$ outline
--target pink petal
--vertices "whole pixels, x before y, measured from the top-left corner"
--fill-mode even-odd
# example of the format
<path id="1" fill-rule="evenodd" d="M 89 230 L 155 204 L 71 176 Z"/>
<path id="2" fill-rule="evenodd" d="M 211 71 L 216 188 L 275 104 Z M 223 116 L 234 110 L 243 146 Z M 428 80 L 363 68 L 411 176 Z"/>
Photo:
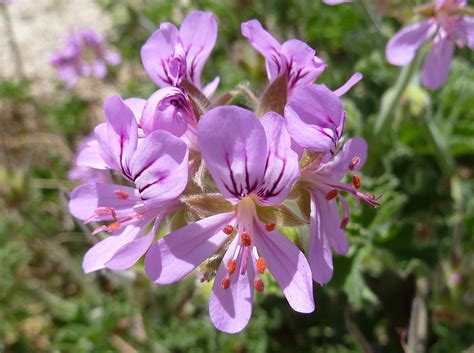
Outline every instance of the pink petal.
<path id="1" fill-rule="evenodd" d="M 100 146 L 95 134 L 91 134 L 85 138 L 78 148 L 78 152 L 76 158 L 76 166 L 88 167 L 102 170 L 107 169 L 107 165 L 102 158 L 100 152 Z"/>
<path id="2" fill-rule="evenodd" d="M 284 72 L 283 63 L 280 58 L 281 45 L 272 35 L 263 28 L 259 21 L 255 20 L 251 20 L 241 24 L 241 31 L 243 36 L 247 38 L 252 46 L 261 54 L 265 56 L 268 76 L 271 82 Z"/>
<path id="3" fill-rule="evenodd" d="M 474 17 L 464 16 L 457 21 L 455 26 L 453 29 L 453 35 L 455 39 L 460 41 L 468 46 L 472 50 L 474 50 Z"/>
<path id="4" fill-rule="evenodd" d="M 269 270 L 282 289 L 284 294 L 292 308 L 296 311 L 304 313 L 308 313 L 314 311 L 315 307 L 313 295 L 313 291 L 311 271 L 308 263 L 304 255 L 291 241 L 284 237 L 277 231 L 268 232 L 260 225 L 256 224 L 254 231 L 258 231 L 258 236 L 254 237 L 259 254 L 265 259 Z"/>
<path id="5" fill-rule="evenodd" d="M 356 71 L 349 79 L 346 83 L 334 91 L 335 94 L 339 97 L 340 97 L 345 94 L 355 85 L 360 81 L 363 79 L 363 75 L 361 73 L 357 72 Z"/>
<path id="6" fill-rule="evenodd" d="M 364 138 L 360 137 L 353 137 L 345 143 L 342 150 L 328 163 L 323 166 L 319 172 L 319 173 L 332 176 L 336 179 L 340 180 L 351 170 L 355 171 L 359 170 L 364 166 L 367 156 L 368 145 Z M 359 162 L 352 169 L 348 168 L 353 165 L 354 158 L 358 158 Z"/>
<path id="7" fill-rule="evenodd" d="M 130 179 L 131 174 L 130 169 L 130 162 L 137 147 L 138 135 L 138 127 L 133 113 L 123 101 L 117 95 L 106 99 L 104 103 L 104 110 L 107 121 L 108 141 L 108 146 L 110 150 L 111 156 L 114 160 L 116 169 L 122 171 L 122 173 L 125 177 Z"/>
<path id="8" fill-rule="evenodd" d="M 309 235 L 309 263 L 314 281 L 322 285 L 326 284 L 332 278 L 333 270 L 333 266 L 331 248 L 327 237 L 326 230 L 323 224 L 326 220 L 322 217 L 321 206 L 323 202 L 327 202 L 323 195 L 316 193 L 312 193 L 311 198 L 310 230 Z"/>
<path id="9" fill-rule="evenodd" d="M 202 92 L 203 92 L 205 96 L 209 98 L 213 96 L 220 82 L 220 77 L 217 76 L 203 88 Z"/>
<path id="10" fill-rule="evenodd" d="M 135 239 L 143 229 L 140 225 L 130 224 L 122 229 L 113 236 L 109 236 L 95 245 L 85 254 L 82 265 L 84 272 L 88 273 L 105 268 L 107 263 L 116 253 L 121 248 Z"/>
<path id="11" fill-rule="evenodd" d="M 174 78 L 168 75 L 166 67 L 168 64 L 168 59 L 173 57 L 179 38 L 179 33 L 176 27 L 170 23 L 163 23 L 157 31 L 153 33 L 151 37 L 147 41 L 141 48 L 141 59 L 146 72 L 154 83 L 161 87 L 169 86 L 174 84 Z"/>
<path id="12" fill-rule="evenodd" d="M 144 139 L 137 149 L 131 162 L 131 172 L 135 183 L 140 193 L 140 197 L 148 207 L 153 207 L 174 199 L 180 195 L 186 186 L 188 179 L 188 150 L 186 145 L 182 140 L 166 131 L 155 131 Z"/>
<path id="13" fill-rule="evenodd" d="M 239 268 L 230 277 L 231 282 L 229 288 L 224 289 L 221 284 L 222 280 L 227 273 L 226 263 L 233 258 L 234 253 L 239 250 L 238 237 L 236 237 L 231 244 L 225 255 L 219 268 L 213 285 L 209 301 L 209 312 L 210 318 L 215 327 L 220 330 L 227 333 L 237 333 L 244 329 L 251 317 L 254 294 L 254 279 L 255 275 L 252 261 L 247 261 L 247 267 L 243 276 L 241 273 L 243 269 Z M 242 254 L 241 250 L 236 260 L 237 264 L 241 264 Z"/>
<path id="14" fill-rule="evenodd" d="M 208 58 L 215 44 L 217 37 L 217 20 L 211 12 L 196 11 L 192 11 L 184 20 L 180 28 L 179 33 L 186 55 L 186 69 L 188 78 L 195 86 L 199 88 L 201 87 L 200 78 L 204 65 Z"/>
<path id="15" fill-rule="evenodd" d="M 130 209 L 133 208 L 139 199 L 135 195 L 136 190 L 132 188 L 120 185 L 95 183 L 87 183 L 79 186 L 72 191 L 69 203 L 69 209 L 72 215 L 77 218 L 83 220 L 89 219 L 99 207 L 112 207 L 117 211 Z M 122 199 L 118 197 L 116 191 L 123 192 L 130 196 L 126 199 Z"/>
<path id="16" fill-rule="evenodd" d="M 386 56 L 389 63 L 399 66 L 404 66 L 411 62 L 415 56 L 417 50 L 420 47 L 434 35 L 437 27 L 433 20 L 425 20 L 403 28 L 393 36 L 388 43 L 386 49 Z"/>
<path id="17" fill-rule="evenodd" d="M 289 133 L 296 143 L 312 151 L 319 152 L 334 152 L 340 137 L 339 133 L 344 122 L 345 112 L 339 97 L 325 86 L 313 84 L 296 90 L 290 97 L 288 103 L 285 107 L 285 116 Z"/>
<path id="18" fill-rule="evenodd" d="M 229 236 L 221 230 L 227 225 L 235 223 L 234 218 L 236 213 L 232 212 L 212 216 L 189 225 L 171 233 L 162 238 L 150 248 L 145 258 L 145 270 L 149 278 L 159 284 L 170 284 L 178 281 L 191 272 L 207 258 L 215 253 Z"/>
<path id="19" fill-rule="evenodd" d="M 230 201 L 235 203 L 242 196 L 246 195 L 255 190 L 262 182 L 268 147 L 264 128 L 257 117 L 252 112 L 236 106 L 221 106 L 208 111 L 201 119 L 198 126 L 198 139 L 203 158 L 221 193 Z"/>
<path id="20" fill-rule="evenodd" d="M 146 252 L 150 247 L 154 239 L 161 220 L 165 214 L 161 214 L 156 219 L 152 228 L 146 236 L 138 237 L 124 245 L 105 263 L 106 267 L 112 270 L 124 270 L 133 266 Z M 144 230 L 151 220 L 144 220 L 141 223 Z"/>
<path id="21" fill-rule="evenodd" d="M 327 5 L 331 5 L 331 6 L 335 5 L 339 5 L 340 4 L 354 2 L 351 0 L 323 0 L 323 4 L 324 3 Z"/>
<path id="22" fill-rule="evenodd" d="M 435 40 L 435 41 L 424 63 L 422 77 L 422 82 L 425 87 L 432 89 L 438 89 L 445 83 L 448 78 L 450 66 L 454 51 L 454 41 L 446 37 L 441 39 Z"/>
<path id="23" fill-rule="evenodd" d="M 284 118 L 275 112 L 270 112 L 265 114 L 261 121 L 265 131 L 269 147 L 265 167 L 264 182 L 260 187 L 257 193 L 260 197 L 261 203 L 265 205 L 275 205 L 284 201 L 290 192 L 294 183 L 299 175 L 299 161 L 298 154 L 292 150 L 292 142 L 289 134 L 286 128 Z"/>

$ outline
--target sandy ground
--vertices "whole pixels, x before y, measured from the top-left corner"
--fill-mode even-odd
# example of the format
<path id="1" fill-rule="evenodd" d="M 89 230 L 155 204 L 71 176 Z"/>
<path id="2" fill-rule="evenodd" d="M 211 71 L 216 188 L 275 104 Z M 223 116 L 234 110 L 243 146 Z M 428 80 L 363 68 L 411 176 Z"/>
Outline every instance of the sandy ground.
<path id="1" fill-rule="evenodd" d="M 70 31 L 84 27 L 89 27 L 106 36 L 111 28 L 111 20 L 93 0 L 17 0 L 0 10 L 7 11 L 10 24 L 21 58 L 24 75 L 33 81 L 33 91 L 35 95 L 45 96 L 52 93 L 54 87 L 57 83 L 56 73 L 49 63 L 50 54 L 56 49 L 62 46 L 63 39 Z M 0 18 L 0 77 L 12 78 L 18 75 L 18 67 L 16 58 L 10 42 L 7 20 L 4 12 Z"/>

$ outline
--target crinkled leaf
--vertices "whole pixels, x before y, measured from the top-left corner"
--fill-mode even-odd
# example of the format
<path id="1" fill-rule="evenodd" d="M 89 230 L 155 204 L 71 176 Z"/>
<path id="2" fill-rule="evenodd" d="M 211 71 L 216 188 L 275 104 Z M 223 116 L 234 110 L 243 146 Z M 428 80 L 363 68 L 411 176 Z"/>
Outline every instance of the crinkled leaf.
<path id="1" fill-rule="evenodd" d="M 234 210 L 234 206 L 230 203 L 220 194 L 202 194 L 185 196 L 181 200 L 189 209 L 191 211 L 197 215 L 202 218 L 221 213 L 230 212 Z"/>

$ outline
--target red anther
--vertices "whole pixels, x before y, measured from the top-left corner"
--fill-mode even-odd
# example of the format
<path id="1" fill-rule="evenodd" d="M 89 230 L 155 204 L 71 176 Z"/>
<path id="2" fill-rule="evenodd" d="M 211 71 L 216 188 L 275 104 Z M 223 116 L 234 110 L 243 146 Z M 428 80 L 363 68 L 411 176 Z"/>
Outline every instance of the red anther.
<path id="1" fill-rule="evenodd" d="M 265 261 L 263 257 L 259 257 L 257 261 L 256 260 L 256 265 L 257 271 L 259 274 L 263 274 L 265 271 L 267 266 Z"/>
<path id="2" fill-rule="evenodd" d="M 114 194 L 120 199 L 123 200 L 127 200 L 129 198 L 129 194 L 122 190 L 114 190 Z"/>
<path id="3" fill-rule="evenodd" d="M 102 215 L 111 215 L 115 220 L 117 217 L 115 210 L 113 208 L 105 207 L 100 207 L 95 210 L 95 214 L 99 216 Z"/>
<path id="4" fill-rule="evenodd" d="M 276 224 L 274 223 L 269 223 L 271 224 L 266 224 L 265 227 L 265 229 L 269 232 L 273 231 L 275 228 Z"/>
<path id="5" fill-rule="evenodd" d="M 343 229 L 347 226 L 349 222 L 349 218 L 345 217 L 347 218 L 343 218 L 342 222 L 341 220 L 340 228 Z"/>
<path id="6" fill-rule="evenodd" d="M 227 289 L 230 287 L 230 282 L 231 284 L 230 278 L 226 276 L 222 279 L 221 284 L 222 288 Z"/>
<path id="7" fill-rule="evenodd" d="M 260 279 L 256 279 L 254 282 L 254 286 L 257 291 L 259 292 L 263 292 L 264 290 L 264 284 L 262 280 Z"/>
<path id="8" fill-rule="evenodd" d="M 338 191 L 335 189 L 330 190 L 326 195 L 326 198 L 328 201 L 333 199 L 338 195 Z"/>
<path id="9" fill-rule="evenodd" d="M 120 228 L 121 224 L 120 222 L 115 222 L 113 223 L 108 226 L 107 227 L 107 232 L 111 233 L 116 230 Z"/>
<path id="10" fill-rule="evenodd" d="M 360 157 L 356 156 L 355 155 L 352 159 L 350 164 L 349 165 L 349 169 L 352 170 L 360 163 Z"/>
<path id="11" fill-rule="evenodd" d="M 223 232 L 228 235 L 232 234 L 234 231 L 234 229 L 232 225 L 228 225 L 223 228 Z"/>
<path id="12" fill-rule="evenodd" d="M 241 239 L 242 243 L 245 247 L 249 247 L 251 244 L 251 238 L 249 233 L 244 231 L 241 236 Z"/>
<path id="13" fill-rule="evenodd" d="M 355 188 L 358 189 L 361 187 L 361 180 L 359 176 L 355 175 L 352 176 L 352 181 Z"/>
<path id="14" fill-rule="evenodd" d="M 234 259 L 230 259 L 229 261 L 228 259 L 227 266 L 228 274 L 231 275 L 235 272 L 236 268 L 236 260 Z"/>

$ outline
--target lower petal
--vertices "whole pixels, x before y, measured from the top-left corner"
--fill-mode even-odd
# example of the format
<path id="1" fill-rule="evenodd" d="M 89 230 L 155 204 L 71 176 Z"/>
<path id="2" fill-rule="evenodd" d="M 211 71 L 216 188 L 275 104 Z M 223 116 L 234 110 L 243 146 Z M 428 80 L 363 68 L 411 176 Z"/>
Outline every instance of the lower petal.
<path id="1" fill-rule="evenodd" d="M 432 89 L 438 89 L 446 82 L 449 72 L 454 50 L 454 43 L 451 39 L 443 38 L 435 41 L 427 57 L 424 64 L 422 76 L 422 82 L 425 87 Z"/>
<path id="2" fill-rule="evenodd" d="M 231 212 L 217 215 L 198 221 L 171 233 L 167 235 L 152 246 L 145 257 L 145 270 L 149 278 L 159 284 L 170 284 L 178 281 L 191 272 L 207 258 L 216 252 L 228 237 L 229 235 L 223 232 L 223 227 L 234 221 L 235 213 Z"/>
<path id="3" fill-rule="evenodd" d="M 240 269 L 230 276 L 231 282 L 229 288 L 224 289 L 221 284 L 222 280 L 227 274 L 227 270 L 226 265 L 229 259 L 232 259 L 238 245 L 238 237 L 236 237 L 231 244 L 225 255 L 217 273 L 212 289 L 209 301 L 209 312 L 210 318 L 215 327 L 220 330 L 227 333 L 237 333 L 244 329 L 251 317 L 254 292 L 253 282 L 255 277 L 252 261 L 247 261 L 247 267 L 246 272 L 243 276 Z M 241 254 L 236 259 L 237 264 L 241 262 Z"/>

